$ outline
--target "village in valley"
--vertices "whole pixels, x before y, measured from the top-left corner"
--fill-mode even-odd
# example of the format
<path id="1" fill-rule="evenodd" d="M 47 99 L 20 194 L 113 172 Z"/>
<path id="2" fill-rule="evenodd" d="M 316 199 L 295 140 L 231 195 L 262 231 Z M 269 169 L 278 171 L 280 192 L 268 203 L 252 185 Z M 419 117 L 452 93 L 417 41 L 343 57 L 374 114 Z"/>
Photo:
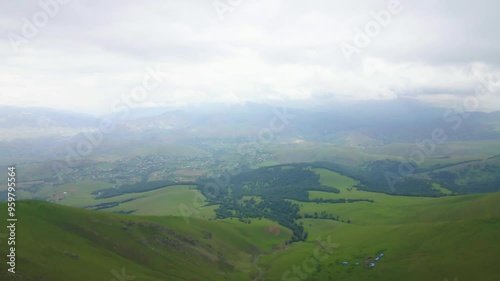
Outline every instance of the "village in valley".
<path id="1" fill-rule="evenodd" d="M 358 262 L 355 263 L 355 266 L 358 266 L 363 263 L 366 268 L 370 268 L 375 267 L 376 263 L 383 257 L 384 257 L 384 253 L 379 253 L 375 258 L 371 257 L 368 257 L 363 260 L 362 263 Z M 349 265 L 349 263 L 348 261 L 344 261 L 343 260 L 342 265 Z"/>

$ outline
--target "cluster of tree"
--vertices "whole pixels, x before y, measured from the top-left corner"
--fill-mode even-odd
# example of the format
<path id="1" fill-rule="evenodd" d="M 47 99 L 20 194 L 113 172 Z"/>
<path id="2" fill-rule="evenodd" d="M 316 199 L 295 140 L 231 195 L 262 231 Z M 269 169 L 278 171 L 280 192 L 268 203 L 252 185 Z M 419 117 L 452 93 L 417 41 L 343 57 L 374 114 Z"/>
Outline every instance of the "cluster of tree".
<path id="1" fill-rule="evenodd" d="M 344 223 L 344 222 L 343 218 L 342 221 L 338 215 L 336 217 L 331 213 L 326 213 L 326 211 L 322 211 L 321 213 L 316 212 L 313 214 L 304 214 L 304 218 L 324 219 L 329 220 L 333 220 L 338 221 Z M 351 219 L 347 220 L 347 223 L 351 223 Z"/>
<path id="2" fill-rule="evenodd" d="M 442 196 L 441 192 L 433 188 L 431 181 L 426 179 L 415 178 L 408 174 L 404 174 L 400 173 L 402 167 L 409 169 L 406 165 L 415 165 L 393 160 L 378 160 L 370 163 L 364 167 L 355 168 L 329 162 L 303 163 L 306 165 L 329 170 L 334 171 L 359 181 L 359 184 L 355 186 L 361 190 L 384 193 L 399 195 L 414 196 L 424 196 L 433 197 Z M 416 172 L 416 167 L 412 166 L 414 170 Z"/>
<path id="3" fill-rule="evenodd" d="M 116 207 L 117 206 L 123 203 L 129 202 L 137 199 L 135 198 L 132 198 L 121 201 L 117 201 L 102 203 L 92 206 L 87 207 L 85 208 L 90 208 L 94 210 L 99 210 Z"/>
<path id="4" fill-rule="evenodd" d="M 92 193 L 97 199 L 108 198 L 124 194 L 131 193 L 137 193 L 149 191 L 161 188 L 178 184 L 178 183 L 172 181 L 166 180 L 152 181 L 148 182 L 144 180 L 137 183 L 131 184 L 127 184 L 123 185 L 118 188 L 111 188 L 94 191 Z"/>
<path id="5" fill-rule="evenodd" d="M 497 192 L 500 188 L 500 175 L 495 181 L 489 182 L 479 182 L 471 183 L 465 186 L 462 186 L 461 190 L 461 193 L 480 193 Z"/>
<path id="6" fill-rule="evenodd" d="M 315 199 L 310 200 L 310 202 L 323 203 L 333 203 L 331 204 L 338 203 L 345 203 L 364 202 L 368 202 L 372 203 L 375 201 L 371 199 L 346 199 L 342 198 L 338 199 L 329 199 L 317 198 Z"/>
<path id="7" fill-rule="evenodd" d="M 259 196 L 271 200 L 291 199 L 301 201 L 309 201 L 309 191 L 322 191 L 335 193 L 339 193 L 339 189 L 332 187 L 324 186 L 319 183 L 319 175 L 301 165 L 291 165 L 284 165 L 260 168 L 243 172 L 231 177 L 229 184 L 219 184 L 215 193 L 213 189 L 208 189 L 205 187 L 214 182 L 225 182 L 223 178 L 213 180 L 205 179 L 199 180 L 198 185 L 201 192 L 210 199 L 209 205 L 213 203 L 218 204 L 226 199 L 229 193 L 231 198 L 241 198 L 244 196 Z"/>
<path id="8" fill-rule="evenodd" d="M 441 186 L 450 190 L 454 190 L 456 186 L 455 182 L 458 177 L 458 175 L 454 173 L 447 171 L 436 171 L 438 172 L 433 172 L 429 174 L 433 180 L 440 184 Z"/>
<path id="9" fill-rule="evenodd" d="M 231 177 L 230 183 L 224 186 L 219 186 L 218 191 L 210 194 L 210 190 L 204 188 L 206 181 L 200 181 L 198 187 L 201 192 L 207 197 L 207 204 L 219 204 L 219 208 L 216 211 L 217 218 L 225 218 L 234 217 L 244 221 L 248 218 L 266 218 L 275 221 L 281 225 L 290 229 L 294 232 L 291 242 L 306 240 L 307 236 L 302 226 L 295 221 L 300 218 L 298 205 L 291 202 L 285 199 L 291 199 L 299 201 L 309 201 L 309 195 L 308 191 L 312 190 L 339 193 L 338 189 L 319 184 L 319 176 L 309 169 L 305 169 L 303 166 L 291 165 L 281 165 L 272 167 L 265 167 L 253 170 L 246 171 Z M 247 195 L 253 198 L 243 200 Z M 258 202 L 253 197 L 261 198 Z"/>
<path id="10" fill-rule="evenodd" d="M 405 165 L 413 165 L 414 173 L 419 173 L 425 170 L 419 169 L 413 164 L 392 160 L 378 160 L 370 163 L 363 168 L 357 168 L 340 165 L 335 163 L 327 162 L 303 163 L 302 166 L 306 166 L 327 169 L 355 179 L 359 181 L 357 188 L 362 190 L 392 194 L 410 196 L 419 196 L 436 197 L 445 195 L 432 186 L 432 181 L 438 183 L 443 187 L 454 192 L 456 194 L 460 194 L 494 192 L 500 191 L 500 166 L 493 164 L 484 164 L 472 165 L 476 160 L 465 161 L 457 163 L 438 165 L 424 171 L 429 171 L 435 169 L 440 170 L 429 173 L 431 180 L 418 178 L 413 177 L 413 173 L 405 174 L 400 172 Z M 455 173 L 441 170 L 445 167 L 467 164 L 469 165 Z M 472 178 L 466 174 L 466 170 L 468 171 L 475 170 L 476 178 Z M 456 184 L 460 177 L 465 184 Z M 489 159 L 495 158 L 500 156 L 489 157 Z"/>
<path id="11" fill-rule="evenodd" d="M 457 162 L 451 163 L 442 164 L 444 163 L 439 163 L 433 166 L 427 168 L 419 169 L 418 168 L 417 172 L 426 172 L 435 170 L 439 169 L 443 169 L 446 168 L 463 164 L 481 161 L 482 160 L 468 160 L 466 161 Z"/>
<path id="12" fill-rule="evenodd" d="M 308 191 L 320 191 L 337 193 L 341 192 L 336 188 L 320 185 L 319 175 L 310 169 L 310 164 L 289 164 L 270 167 L 266 167 L 245 171 L 231 177 L 229 181 L 221 178 L 213 180 L 199 180 L 198 189 L 206 196 L 208 205 L 218 204 L 220 206 L 216 210 L 216 217 L 221 219 L 228 218 L 237 218 L 241 221 L 248 223 L 250 218 L 265 218 L 275 221 L 281 225 L 292 230 L 293 234 L 292 242 L 305 240 L 307 236 L 302 226 L 296 220 L 301 218 L 298 205 L 291 202 L 288 199 L 304 202 L 331 203 L 349 203 L 361 201 L 374 202 L 369 199 L 318 199 L 310 200 Z M 205 187 L 214 182 L 226 182 L 227 184 L 218 186 L 216 191 Z M 321 219 L 334 219 L 324 213 L 315 217 Z"/>
<path id="13" fill-rule="evenodd" d="M 324 186 L 319 183 L 319 175 L 310 170 L 292 165 L 288 166 L 278 166 L 261 168 L 249 171 L 245 173 L 241 173 L 231 178 L 231 186 L 235 186 L 232 190 L 235 197 L 241 197 L 247 195 L 261 196 L 268 199 L 292 199 L 306 202 L 309 198 L 308 190 L 312 190 L 339 193 L 338 189 L 331 187 Z"/>
<path id="14" fill-rule="evenodd" d="M 307 233 L 305 233 L 302 225 L 296 223 L 296 219 L 301 218 L 298 214 L 299 206 L 288 201 L 284 200 L 266 200 L 264 199 L 258 202 L 252 198 L 241 203 L 239 203 L 234 200 L 226 200 L 222 202 L 218 209 L 216 209 L 216 217 L 220 219 L 235 217 L 241 221 L 246 223 L 250 223 L 249 218 L 266 218 L 275 221 L 279 224 L 292 230 L 293 232 L 293 236 L 291 242 L 304 241 L 307 237 Z"/>
<path id="15" fill-rule="evenodd" d="M 430 173 L 432 180 L 438 183 L 443 187 L 452 191 L 458 194 L 479 193 L 496 192 L 500 190 L 500 166 L 489 164 L 484 165 L 477 165 L 472 168 L 468 166 L 468 167 L 458 171 L 459 174 L 448 171 L 438 171 Z M 458 179 L 459 179 L 466 184 L 457 184 Z M 466 168 L 468 172 L 464 172 Z"/>

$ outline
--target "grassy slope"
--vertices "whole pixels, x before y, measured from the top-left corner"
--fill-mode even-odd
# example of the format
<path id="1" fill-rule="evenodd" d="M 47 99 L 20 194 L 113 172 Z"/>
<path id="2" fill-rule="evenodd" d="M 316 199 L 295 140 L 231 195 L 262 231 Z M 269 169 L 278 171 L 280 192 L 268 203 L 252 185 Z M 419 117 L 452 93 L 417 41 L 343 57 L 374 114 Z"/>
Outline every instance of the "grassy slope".
<path id="1" fill-rule="evenodd" d="M 169 215 L 182 216 L 186 211 L 185 207 L 196 208 L 202 218 L 214 218 L 215 216 L 214 210 L 217 206 L 202 207 L 205 203 L 205 197 L 197 190 L 192 186 L 181 185 L 179 186 L 171 186 L 147 192 L 127 194 L 106 199 L 109 201 L 121 201 L 133 198 L 135 198 L 135 200 L 123 203 L 118 206 L 104 210 L 112 212 L 121 211 L 132 211 L 137 210 L 133 213 L 136 215 Z"/>
<path id="2" fill-rule="evenodd" d="M 236 220 L 212 221 L 191 218 L 187 225 L 182 217 L 141 217 L 120 215 L 79 209 L 35 201 L 25 201 L 18 205 L 17 253 L 18 259 L 16 279 L 6 276 L 6 245 L 4 240 L 0 246 L 0 280 L 111 280 L 113 276 L 112 270 L 119 272 L 124 268 L 127 274 L 135 276 L 137 280 L 226 280 L 250 280 L 248 276 L 257 275 L 257 270 L 253 264 L 253 256 L 263 252 L 268 252 L 290 238 L 291 232 L 267 220 L 244 224 Z M 279 229 L 280 235 L 267 230 L 270 226 Z M 1 212 L 0 220 L 5 221 L 5 212 Z M 1 203 L 0 209 L 6 210 L 6 203 Z M 206 237 L 208 231 L 212 237 Z"/>
<path id="3" fill-rule="evenodd" d="M 96 199 L 92 192 L 98 190 L 111 187 L 109 183 L 90 181 L 83 181 L 78 183 L 62 185 L 57 188 L 57 193 L 63 198 L 57 201 L 58 204 L 84 208 L 90 208 L 99 204 L 114 202 L 124 202 L 117 206 L 109 208 L 103 209 L 103 211 L 112 212 L 125 212 L 134 211 L 134 215 L 162 216 L 166 215 L 181 216 L 190 213 L 194 216 L 201 218 L 215 218 L 214 210 L 218 206 L 210 206 L 204 207 L 205 201 L 205 197 L 197 190 L 193 186 L 187 185 L 182 185 L 170 186 L 150 191 L 137 193 L 129 193 L 109 198 L 100 199 Z M 49 197 L 51 193 L 54 188 L 44 187 L 36 194 L 42 197 Z"/>
<path id="4" fill-rule="evenodd" d="M 209 220 L 193 214 L 187 225 L 182 217 L 140 217 L 88 211 L 31 201 L 24 204 L 19 212 L 20 223 L 18 231 L 20 263 L 19 273 L 25 268 L 39 276 L 46 272 L 49 280 L 75 280 L 76 273 L 84 280 L 113 279 L 111 270 L 125 268 L 127 273 L 136 276 L 138 280 L 176 280 L 174 276 L 182 276 L 183 280 L 223 280 L 225 276 L 222 272 L 229 272 L 226 280 L 252 280 L 248 277 L 259 274 L 254 261 L 263 269 L 263 280 L 344 280 L 352 281 L 375 280 L 452 280 L 456 277 L 460 280 L 496 280 L 500 273 L 497 264 L 500 259 L 500 193 L 436 198 L 404 197 L 361 191 L 351 188 L 356 182 L 352 179 L 324 169 L 315 169 L 321 176 L 321 184 L 338 187 L 341 193 L 310 192 L 310 198 L 374 199 L 374 203 L 362 202 L 342 204 L 321 204 L 301 202 L 301 213 L 330 212 L 344 219 L 352 219 L 351 224 L 328 220 L 300 219 L 309 235 L 308 241 L 294 244 L 284 250 L 276 251 L 277 247 L 289 238 L 290 232 L 280 227 L 280 235 L 274 235 L 266 229 L 275 223 L 264 220 L 246 224 L 233 220 Z M 144 214 L 152 215 L 179 214 L 177 206 L 182 203 L 193 205 L 194 191 L 187 186 L 177 186 L 144 193 L 123 195 L 121 199 L 146 196 L 119 206 L 123 210 L 137 209 Z M 302 266 L 320 245 L 314 239 L 327 240 L 328 236 L 336 247 L 321 264 L 305 263 L 311 270 L 307 273 Z M 383 251 L 385 255 L 375 268 L 369 269 L 353 264 Z M 158 229 L 154 224 L 175 231 L 175 235 Z M 303 278 L 293 273 L 293 266 L 299 266 Z M 122 229 L 129 220 L 137 222 L 126 230 Z M 78 254 L 79 260 L 74 260 L 63 252 Z M 162 243 L 165 237 L 177 242 L 171 245 Z M 213 239 L 204 238 L 204 231 L 212 232 Z M 214 210 L 200 210 L 200 214 L 209 214 Z M 1 274 L 6 271 L 3 261 L 0 265 Z M 348 266 L 341 265 L 342 261 L 350 261 Z M 290 274 L 284 279 L 282 275 L 289 270 Z M 0 213 L 0 220 L 4 221 L 5 214 Z M 5 256 L 4 243 L 0 255 Z"/>
<path id="5" fill-rule="evenodd" d="M 500 273 L 500 269 L 495 265 L 500 259 L 500 206 L 500 193 L 467 196 L 435 198 L 403 197 L 346 189 L 356 183 L 351 179 L 329 171 L 318 169 L 323 184 L 335 186 L 341 190 L 340 194 L 320 192 L 311 192 L 311 197 L 321 198 L 359 198 L 374 199 L 375 203 L 326 204 L 302 203 L 301 211 L 306 213 L 326 211 L 353 220 L 351 224 L 327 220 L 303 219 L 301 220 L 309 234 L 309 240 L 305 243 L 298 243 L 286 250 L 263 258 L 260 262 L 269 269 L 266 276 L 266 280 L 306 280 L 298 274 L 293 274 L 293 265 L 298 265 L 307 280 L 350 280 L 356 281 L 369 280 L 419 280 L 453 280 L 456 276 L 460 280 L 497 280 Z M 319 245 L 314 238 L 326 240 L 328 235 L 337 247 L 320 266 L 307 262 L 305 258 L 314 256 L 314 251 Z M 377 264 L 375 268 L 369 269 L 353 264 L 374 255 L 384 251 L 385 255 Z M 283 274 L 290 269 L 292 273 L 283 279 Z M 341 265 L 342 261 L 349 261 L 350 265 Z M 307 273 L 306 268 L 315 268 Z M 303 263 L 307 267 L 300 267 Z"/>

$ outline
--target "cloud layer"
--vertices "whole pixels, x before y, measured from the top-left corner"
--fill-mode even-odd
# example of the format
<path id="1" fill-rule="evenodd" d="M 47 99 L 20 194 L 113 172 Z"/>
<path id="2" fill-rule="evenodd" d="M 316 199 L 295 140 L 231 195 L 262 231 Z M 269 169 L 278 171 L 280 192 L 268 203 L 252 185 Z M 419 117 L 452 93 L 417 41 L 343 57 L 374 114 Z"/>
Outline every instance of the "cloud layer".
<path id="1" fill-rule="evenodd" d="M 176 105 L 211 102 L 241 102 L 250 101 L 267 102 L 384 99 L 409 97 L 444 106 L 453 106 L 473 94 L 482 77 L 500 76 L 500 38 L 497 30 L 500 20 L 496 13 L 500 7 L 499 1 L 399 1 L 316 1 L 252 0 L 122 1 L 41 0 L 37 1 L 3 1 L 0 5 L 0 105 L 44 106 L 81 111 L 107 113 L 116 99 L 130 94 L 137 85 L 141 85 L 148 68 L 159 67 L 164 75 L 161 85 L 150 92 L 141 106 Z M 500 83 L 491 78 L 495 91 L 480 102 L 479 110 L 500 110 Z M 345 45 L 353 46 L 354 50 L 347 60 L 345 53 Z M 396 5 L 400 12 L 391 14 L 391 5 Z"/>

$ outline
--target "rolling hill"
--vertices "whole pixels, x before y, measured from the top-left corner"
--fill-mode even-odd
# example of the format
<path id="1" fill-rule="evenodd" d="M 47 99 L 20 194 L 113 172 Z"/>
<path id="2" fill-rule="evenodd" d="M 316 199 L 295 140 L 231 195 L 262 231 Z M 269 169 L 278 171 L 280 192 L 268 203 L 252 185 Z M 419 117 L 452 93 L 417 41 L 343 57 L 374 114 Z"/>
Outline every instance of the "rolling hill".
<path id="1" fill-rule="evenodd" d="M 123 272 L 140 280 L 249 280 L 258 274 L 258 268 L 253 265 L 254 256 L 271 251 L 289 239 L 291 232 L 267 220 L 256 221 L 249 225 L 234 220 L 222 221 L 213 221 L 193 219 L 187 225 L 182 217 L 139 217 L 84 210 L 36 201 L 23 201 L 18 204 L 18 222 L 16 243 L 17 251 L 16 276 L 9 275 L 5 261 L 7 253 L 6 240 L 2 241 L 0 253 L 2 262 L 0 266 L 0 280 L 111 280 Z M 0 207 L 6 209 L 6 204 L 1 203 Z M 5 222 L 5 214 L 0 218 Z"/>
<path id="2" fill-rule="evenodd" d="M 453 196 L 434 198 L 397 196 L 358 190 L 353 179 L 328 170 L 315 168 L 321 186 L 334 187 L 338 192 L 309 190 L 309 201 L 285 199 L 300 206 L 298 223 L 308 233 L 307 240 L 290 243 L 293 231 L 264 218 L 231 218 L 217 219 L 213 216 L 191 216 L 187 222 L 173 205 L 193 202 L 189 192 L 196 192 L 185 186 L 171 187 L 140 193 L 116 196 L 123 199 L 134 197 L 138 199 L 126 202 L 108 210 L 119 211 L 133 210 L 142 216 L 117 214 L 101 211 L 86 210 L 37 201 L 21 201 L 18 206 L 17 252 L 18 262 L 16 279 L 6 274 L 6 263 L 2 262 L 0 268 L 2 280 L 112 280 L 124 272 L 138 280 L 342 280 L 362 281 L 375 280 L 393 281 L 400 280 L 472 280 L 495 281 L 500 273 L 498 266 L 500 247 L 500 207 L 500 193 Z M 343 198 L 347 199 L 366 198 L 374 202 L 332 203 L 313 201 L 320 198 L 324 200 Z M 321 213 L 337 215 L 344 221 L 321 218 Z M 6 243 L 2 240 L 0 255 L 6 257 Z M 303 215 L 319 213 L 318 218 Z M 5 215 L 2 211 L 0 220 L 5 221 Z M 1 203 L 0 208 L 6 208 L 6 203 Z M 81 205 L 86 201 L 73 201 Z M 162 208 L 162 199 L 167 205 Z"/>

